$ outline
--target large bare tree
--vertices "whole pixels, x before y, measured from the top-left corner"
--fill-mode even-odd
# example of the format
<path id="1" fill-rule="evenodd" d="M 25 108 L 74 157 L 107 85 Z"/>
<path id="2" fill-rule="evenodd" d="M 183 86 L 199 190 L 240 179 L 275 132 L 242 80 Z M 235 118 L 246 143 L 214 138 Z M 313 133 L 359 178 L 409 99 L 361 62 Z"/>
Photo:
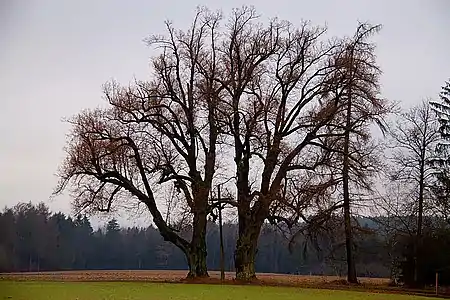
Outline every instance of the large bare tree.
<path id="1" fill-rule="evenodd" d="M 295 162 L 300 169 L 303 162 L 296 160 L 301 150 L 306 148 L 332 111 L 332 103 L 317 110 L 307 104 L 322 94 L 323 81 L 333 70 L 328 60 L 338 46 L 334 44 L 320 43 L 320 37 L 325 33 L 325 29 L 313 27 L 305 23 L 299 30 L 288 23 L 274 21 L 265 27 L 257 22 L 258 16 L 252 8 L 244 8 L 235 11 L 230 21 L 229 36 L 224 45 L 221 58 L 225 67 L 220 81 L 228 94 L 221 107 L 223 111 L 223 119 L 227 127 L 234 152 L 236 169 L 239 231 L 235 254 L 236 277 L 241 280 L 248 280 L 255 277 L 254 267 L 257 244 L 262 224 L 269 215 L 270 207 L 279 194 L 282 182 L 290 168 L 295 169 Z M 300 112 L 305 110 L 308 112 L 301 121 Z M 299 131 L 306 133 L 298 136 Z"/>
<path id="2" fill-rule="evenodd" d="M 175 29 L 167 22 L 167 36 L 153 36 L 147 39 L 148 43 L 160 50 L 160 54 L 153 58 L 152 79 L 148 82 L 137 81 L 125 88 L 114 82 L 105 85 L 104 94 L 109 108 L 83 111 L 71 120 L 72 129 L 67 148 L 67 157 L 59 170 L 60 182 L 55 192 L 59 193 L 70 185 L 74 198 L 73 205 L 80 210 L 99 211 L 108 211 L 115 205 L 125 202 L 143 203 L 151 214 L 156 225 L 164 239 L 173 243 L 185 253 L 189 267 L 189 277 L 208 276 L 206 262 L 206 232 L 207 216 L 211 209 L 208 201 L 216 167 L 217 153 L 216 146 L 219 134 L 217 118 L 217 103 L 223 88 L 213 79 L 217 77 L 215 50 L 215 33 L 222 15 L 200 8 L 189 30 L 184 32 Z M 190 241 L 182 237 L 162 213 L 161 204 L 165 191 L 172 186 L 178 191 L 191 218 L 192 234 Z"/>
<path id="3" fill-rule="evenodd" d="M 147 42 L 161 50 L 160 55 L 153 58 L 152 80 L 148 82 L 137 82 L 125 88 L 111 82 L 104 87 L 109 108 L 84 111 L 72 120 L 73 127 L 67 150 L 68 155 L 60 170 L 61 181 L 55 193 L 61 192 L 69 185 L 73 190 L 75 207 L 95 211 L 108 211 L 116 203 L 134 201 L 146 205 L 163 237 L 177 246 L 186 254 L 191 276 L 207 276 L 205 235 L 207 215 L 213 208 L 208 200 L 219 163 L 226 160 L 227 154 L 234 153 L 237 197 L 228 203 L 238 208 L 239 235 L 236 247 L 235 260 L 237 278 L 247 280 L 255 277 L 254 263 L 258 239 L 262 224 L 266 219 L 283 218 L 273 215 L 287 208 L 296 212 L 316 206 L 313 199 L 318 195 L 323 200 L 328 187 L 336 183 L 332 173 L 322 177 L 315 171 L 330 163 L 330 151 L 327 146 L 333 136 L 342 136 L 342 132 L 330 131 L 330 123 L 338 123 L 339 113 L 347 107 L 344 97 L 349 81 L 340 74 L 348 72 L 341 62 L 348 55 L 347 40 L 325 39 L 326 29 L 312 26 L 305 21 L 298 29 L 288 22 L 273 20 L 264 25 L 258 21 L 258 16 L 253 8 L 244 7 L 234 10 L 224 27 L 219 27 L 222 15 L 202 9 L 196 16 L 190 29 L 184 32 L 176 30 L 168 23 L 168 36 L 152 36 Z M 163 216 L 159 206 L 158 196 L 170 187 L 176 188 L 190 213 L 193 232 L 190 242 L 183 238 Z M 303 191 L 299 201 L 290 201 L 282 194 L 289 190 Z M 328 214 L 339 206 L 333 205 L 324 209 Z M 354 45 L 366 42 L 355 40 Z"/>
<path id="4" fill-rule="evenodd" d="M 229 136 L 228 140 L 233 150 L 236 169 L 239 231 L 235 255 L 236 277 L 242 280 L 255 278 L 254 264 L 260 228 L 266 219 L 284 219 L 280 214 L 273 216 L 272 211 L 284 212 L 287 203 L 291 210 L 299 211 L 299 207 L 310 208 L 315 194 L 336 183 L 333 175 L 320 180 L 313 172 L 331 161 L 326 144 L 332 136 L 343 136 L 344 132 L 333 132 L 328 125 L 347 107 L 345 95 L 351 82 L 341 73 L 348 73 L 348 67 L 341 63 L 348 55 L 348 40 L 325 40 L 326 29 L 312 26 L 305 22 L 298 28 L 287 22 L 272 21 L 266 27 L 258 22 L 258 16 L 252 8 L 245 7 L 234 12 L 228 26 L 227 37 L 221 48 L 220 59 L 223 69 L 218 81 L 224 88 L 226 95 L 221 98 L 221 118 Z M 287 201 L 284 194 L 290 184 L 298 187 L 299 180 L 307 180 L 309 188 L 303 189 L 302 200 Z M 358 36 L 352 40 L 355 51 L 361 51 L 367 40 Z M 340 206 L 336 205 L 325 209 L 329 213 Z M 360 77 L 361 81 L 374 79 Z"/>

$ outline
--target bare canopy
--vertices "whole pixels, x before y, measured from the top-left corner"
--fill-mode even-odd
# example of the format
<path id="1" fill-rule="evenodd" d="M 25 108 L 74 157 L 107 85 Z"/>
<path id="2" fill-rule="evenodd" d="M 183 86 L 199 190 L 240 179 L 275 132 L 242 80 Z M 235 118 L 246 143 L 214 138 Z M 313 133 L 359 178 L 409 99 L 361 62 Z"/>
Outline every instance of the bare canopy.
<path id="1" fill-rule="evenodd" d="M 173 243 L 185 253 L 192 277 L 207 276 L 205 239 L 207 218 L 213 207 L 208 200 L 221 162 L 230 154 L 234 155 L 234 165 L 224 168 L 225 173 L 235 173 L 237 195 L 235 200 L 228 202 L 238 208 L 239 232 L 235 255 L 236 277 L 245 280 L 255 277 L 254 265 L 258 238 L 262 225 L 266 219 L 298 220 L 303 210 L 320 206 L 312 200 L 315 195 L 326 193 L 327 188 L 336 183 L 335 178 L 327 176 L 320 182 L 310 181 L 317 169 L 330 163 L 330 138 L 344 135 L 329 129 L 331 124 L 338 124 L 342 119 L 339 114 L 347 107 L 343 97 L 349 82 L 340 74 L 346 70 L 341 63 L 347 52 L 348 39 L 325 39 L 326 28 L 313 26 L 306 21 L 298 28 L 287 22 L 273 19 L 267 25 L 258 21 L 258 16 L 253 8 L 244 7 L 233 11 L 227 22 L 222 22 L 222 15 L 203 8 L 199 10 L 189 29 L 185 31 L 177 30 L 167 23 L 167 36 L 151 36 L 147 42 L 161 51 L 152 60 L 152 79 L 148 82 L 137 81 L 126 88 L 112 82 L 105 85 L 104 92 L 109 108 L 83 111 L 71 120 L 73 126 L 67 149 L 67 157 L 59 171 L 60 181 L 56 194 L 70 186 L 74 194 L 73 204 L 80 209 L 95 211 L 109 211 L 114 204 L 124 200 L 145 203 L 164 239 Z M 162 215 L 155 192 L 158 188 L 172 186 L 178 190 L 191 216 L 192 236 L 190 240 L 183 238 Z M 291 201 L 286 197 L 286 190 L 301 186 L 301 201 Z M 366 41 L 354 39 L 355 50 Z"/>

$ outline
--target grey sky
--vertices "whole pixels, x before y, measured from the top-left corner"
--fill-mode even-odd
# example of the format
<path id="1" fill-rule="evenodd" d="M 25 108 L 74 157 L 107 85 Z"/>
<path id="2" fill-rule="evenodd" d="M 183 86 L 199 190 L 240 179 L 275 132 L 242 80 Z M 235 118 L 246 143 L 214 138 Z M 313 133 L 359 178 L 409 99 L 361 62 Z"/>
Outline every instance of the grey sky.
<path id="1" fill-rule="evenodd" d="M 11 206 L 20 201 L 47 201 L 56 182 L 55 171 L 64 154 L 63 148 L 68 127 L 61 119 L 72 115 L 84 108 L 101 105 L 101 85 L 112 78 L 126 84 L 135 76 L 140 79 L 148 78 L 148 63 L 151 51 L 141 40 L 151 34 L 164 33 L 164 19 L 171 19 L 176 27 L 187 28 L 197 5 L 206 5 L 212 9 L 222 9 L 225 14 L 232 8 L 252 4 L 264 18 L 277 16 L 295 23 L 303 19 L 311 20 L 316 25 L 328 24 L 331 35 L 352 35 L 358 20 L 384 24 L 384 28 L 377 37 L 379 62 L 384 72 L 382 79 L 384 97 L 403 102 L 404 106 L 409 106 L 426 97 L 436 97 L 442 84 L 450 77 L 450 17 L 450 0 L 420 1 L 415 0 L 377 1 L 348 0 L 344 1 L 289 1 L 285 0 L 269 1 L 191 1 L 125 1 L 121 0 L 33 1 L 0 0 L 0 137 L 0 206 Z M 70 198 L 62 196 L 49 203 L 51 209 L 69 212 Z"/>

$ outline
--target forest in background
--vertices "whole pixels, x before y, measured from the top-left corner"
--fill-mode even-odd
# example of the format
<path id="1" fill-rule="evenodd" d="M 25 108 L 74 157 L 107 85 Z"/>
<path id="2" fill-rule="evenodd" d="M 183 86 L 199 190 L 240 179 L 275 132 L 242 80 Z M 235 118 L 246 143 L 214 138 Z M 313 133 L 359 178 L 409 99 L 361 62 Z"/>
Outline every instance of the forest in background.
<path id="1" fill-rule="evenodd" d="M 185 257 L 181 251 L 171 243 L 165 242 L 155 227 L 139 228 L 122 228 L 114 218 L 95 230 L 86 216 L 69 217 L 61 213 L 51 213 L 45 204 L 20 203 L 12 208 L 6 208 L 0 215 L 0 272 L 72 270 L 119 269 L 176 270 L 187 270 L 188 266 Z M 316 245 L 303 239 L 297 239 L 293 245 L 292 240 L 283 229 L 273 225 L 265 224 L 259 238 L 256 260 L 256 272 L 316 275 L 335 275 L 344 276 L 346 271 L 345 249 L 339 239 L 339 229 L 333 235 L 321 236 L 316 241 Z M 359 276 L 401 278 L 401 272 L 408 255 L 408 242 L 389 233 L 386 220 L 382 218 L 374 219 L 358 218 L 360 229 L 355 236 L 356 251 L 355 256 Z M 433 273 L 440 268 L 450 265 L 450 258 L 441 249 L 450 245 L 450 231 L 447 226 L 442 226 L 439 234 L 436 230 L 428 238 L 425 271 Z M 218 224 L 210 221 L 207 230 L 208 270 L 218 270 L 220 257 Z M 234 271 L 234 252 L 238 229 L 236 224 L 225 223 L 223 229 L 226 271 Z M 448 280 L 448 274 L 443 270 L 441 280 Z M 182 234 L 188 236 L 190 231 L 187 227 Z"/>
<path id="2" fill-rule="evenodd" d="M 50 213 L 45 204 L 33 205 L 29 203 L 21 203 L 13 208 L 4 210 L 0 217 L 0 271 L 30 271 L 100 269 L 187 269 L 187 263 L 182 252 L 172 244 L 164 241 L 156 228 L 152 226 L 145 228 L 122 228 L 114 218 L 103 226 L 95 230 L 86 216 L 78 215 L 75 219 L 60 213 Z M 316 249 L 300 241 L 289 248 L 289 240 L 284 231 L 267 223 L 260 234 L 256 265 L 257 272 L 300 274 L 319 274 L 340 275 L 344 274 L 345 265 L 344 252 L 334 249 L 335 253 L 331 253 L 330 248 L 321 240 L 321 253 Z M 381 237 L 372 232 L 357 240 L 362 251 L 358 259 L 360 276 L 390 277 L 389 258 Z M 209 221 L 207 233 L 208 269 L 218 270 L 220 257 L 218 224 Z M 234 252 L 238 229 L 236 224 L 226 223 L 223 228 L 225 255 L 225 270 L 234 271 Z M 189 236 L 189 228 L 183 233 Z"/>

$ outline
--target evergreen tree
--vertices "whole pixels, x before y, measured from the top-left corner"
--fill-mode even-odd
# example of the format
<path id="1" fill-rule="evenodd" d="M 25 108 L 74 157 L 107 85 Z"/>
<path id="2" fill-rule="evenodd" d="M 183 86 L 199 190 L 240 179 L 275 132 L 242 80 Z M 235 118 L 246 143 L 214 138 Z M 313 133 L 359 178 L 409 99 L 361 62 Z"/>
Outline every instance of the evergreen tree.
<path id="1" fill-rule="evenodd" d="M 450 221 L 450 162 L 450 79 L 442 87 L 439 97 L 440 97 L 440 102 L 431 101 L 430 103 L 432 108 L 437 114 L 440 126 L 439 131 L 442 139 L 436 148 L 436 155 L 433 163 L 437 167 L 436 174 L 436 180 L 433 189 L 432 189 L 436 197 L 436 204 L 435 206 L 439 213 L 445 217 L 450 224 Z"/>

